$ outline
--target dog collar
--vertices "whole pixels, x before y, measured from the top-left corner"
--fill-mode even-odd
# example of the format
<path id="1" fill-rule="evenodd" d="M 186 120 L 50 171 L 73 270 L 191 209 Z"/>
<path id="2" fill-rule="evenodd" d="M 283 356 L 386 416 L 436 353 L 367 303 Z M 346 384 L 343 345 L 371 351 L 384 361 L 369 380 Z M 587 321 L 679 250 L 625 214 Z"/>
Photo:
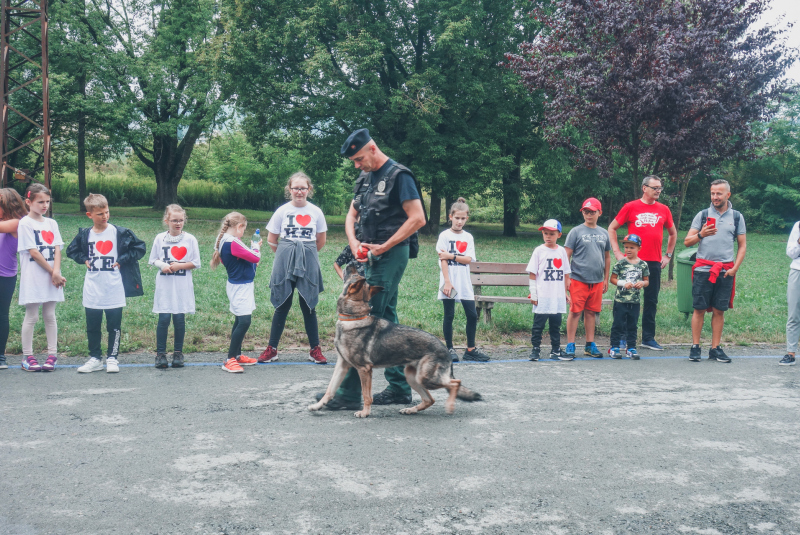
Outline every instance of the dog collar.
<path id="1" fill-rule="evenodd" d="M 339 320 L 342 321 L 356 321 L 365 319 L 369 317 L 369 315 L 367 315 L 359 317 L 353 317 L 348 315 L 338 314 Z"/>

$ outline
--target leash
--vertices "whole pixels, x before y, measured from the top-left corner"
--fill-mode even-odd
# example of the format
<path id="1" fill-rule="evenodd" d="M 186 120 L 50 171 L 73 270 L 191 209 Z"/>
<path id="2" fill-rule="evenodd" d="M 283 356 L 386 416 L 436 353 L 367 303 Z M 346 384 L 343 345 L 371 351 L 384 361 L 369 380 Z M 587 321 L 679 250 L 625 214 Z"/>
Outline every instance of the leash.
<path id="1" fill-rule="evenodd" d="M 367 315 L 359 317 L 353 317 L 349 315 L 343 314 L 338 314 L 338 317 L 340 321 L 356 321 L 365 319 L 369 317 L 369 315 Z"/>

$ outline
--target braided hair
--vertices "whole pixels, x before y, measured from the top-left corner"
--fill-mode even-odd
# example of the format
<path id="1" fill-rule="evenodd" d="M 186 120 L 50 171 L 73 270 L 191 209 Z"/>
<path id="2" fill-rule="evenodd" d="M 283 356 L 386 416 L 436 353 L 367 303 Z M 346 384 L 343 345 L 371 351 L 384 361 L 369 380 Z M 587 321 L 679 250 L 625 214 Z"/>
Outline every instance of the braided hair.
<path id="1" fill-rule="evenodd" d="M 219 249 L 221 240 L 223 236 L 229 228 L 237 226 L 241 224 L 247 224 L 247 220 L 245 216 L 238 212 L 230 212 L 223 220 L 215 244 L 214 250 L 210 264 L 211 269 L 213 270 L 217 268 L 221 262 L 221 258 Z"/>

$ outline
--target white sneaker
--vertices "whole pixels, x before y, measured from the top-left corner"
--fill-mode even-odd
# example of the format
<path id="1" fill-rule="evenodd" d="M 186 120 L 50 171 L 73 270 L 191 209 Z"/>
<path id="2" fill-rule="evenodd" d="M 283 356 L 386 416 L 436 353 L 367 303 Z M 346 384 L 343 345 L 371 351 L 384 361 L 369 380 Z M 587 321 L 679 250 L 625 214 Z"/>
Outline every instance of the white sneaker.
<path id="1" fill-rule="evenodd" d="M 113 357 L 108 357 L 106 360 L 106 369 L 107 373 L 115 373 L 119 372 L 119 364 L 117 359 Z"/>
<path id="2" fill-rule="evenodd" d="M 85 364 L 81 366 L 77 369 L 78 373 L 89 373 L 97 371 L 102 371 L 104 367 L 102 363 L 102 360 L 95 357 L 91 357 Z"/>

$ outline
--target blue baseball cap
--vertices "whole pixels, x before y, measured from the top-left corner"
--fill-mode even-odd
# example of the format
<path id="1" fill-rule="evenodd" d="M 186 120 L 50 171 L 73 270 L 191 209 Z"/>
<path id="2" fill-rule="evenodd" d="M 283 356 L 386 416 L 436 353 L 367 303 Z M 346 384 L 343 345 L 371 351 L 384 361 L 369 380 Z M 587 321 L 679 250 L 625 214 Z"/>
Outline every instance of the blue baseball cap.
<path id="1" fill-rule="evenodd" d="M 641 237 L 636 234 L 628 234 L 622 239 L 623 244 L 626 243 L 630 243 L 636 245 L 639 247 L 643 246 L 642 245 L 642 241 Z"/>

